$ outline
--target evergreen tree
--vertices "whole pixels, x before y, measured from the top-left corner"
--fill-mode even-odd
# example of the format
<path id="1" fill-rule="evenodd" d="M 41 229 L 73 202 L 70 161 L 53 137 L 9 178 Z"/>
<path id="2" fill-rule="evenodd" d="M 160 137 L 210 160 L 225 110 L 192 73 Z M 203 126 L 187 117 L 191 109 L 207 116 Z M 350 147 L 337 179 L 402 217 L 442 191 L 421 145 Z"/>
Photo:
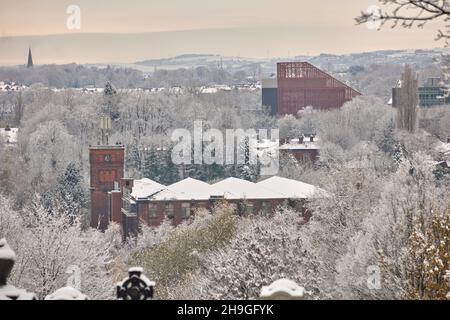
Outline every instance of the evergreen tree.
<path id="1" fill-rule="evenodd" d="M 145 164 L 146 158 L 142 159 L 142 156 L 136 141 L 135 142 L 135 143 L 129 147 L 129 152 L 127 152 L 127 166 L 128 168 L 132 168 L 138 172 L 140 173 L 143 171 Z"/>
<path id="2" fill-rule="evenodd" d="M 72 161 L 67 167 L 65 171 L 58 179 L 55 191 L 56 199 L 63 208 L 66 213 L 72 218 L 77 216 L 83 208 L 87 208 L 87 197 L 82 184 L 82 177 L 79 170 L 75 164 Z"/>
<path id="3" fill-rule="evenodd" d="M 259 171 L 258 162 L 255 164 L 250 163 L 250 142 L 248 136 L 239 147 L 244 153 L 244 163 L 238 163 L 236 167 L 236 175 L 238 178 L 254 182 L 258 180 L 259 175 Z"/>
<path id="4" fill-rule="evenodd" d="M 394 136 L 395 130 L 395 123 L 392 118 L 386 127 L 375 137 L 375 141 L 379 149 L 381 150 L 387 154 L 393 156 L 396 150 L 395 147 L 397 142 Z"/>
<path id="5" fill-rule="evenodd" d="M 410 66 L 405 66 L 405 70 L 402 76 L 401 84 L 401 88 L 399 88 L 397 96 L 398 103 L 397 124 L 399 129 L 403 129 L 408 131 L 412 133 L 416 131 L 417 126 L 418 108 L 418 82 L 417 75 L 415 74 Z"/>
<path id="6" fill-rule="evenodd" d="M 109 115 L 111 119 L 118 119 L 120 115 L 120 114 L 118 106 L 118 98 L 117 91 L 112 84 L 108 81 L 105 86 L 104 91 L 104 99 L 106 108 L 105 113 Z"/>
<path id="7" fill-rule="evenodd" d="M 171 158 L 171 152 L 169 149 L 168 151 L 164 150 L 163 152 L 164 160 L 162 164 L 162 170 L 160 179 L 160 183 L 165 184 L 171 184 L 177 182 L 179 179 L 179 170 L 178 166 L 174 164 Z"/>
<path id="8" fill-rule="evenodd" d="M 143 169 L 143 174 L 145 178 L 151 179 L 155 181 L 160 181 L 160 179 L 161 171 L 160 173 L 161 164 L 158 160 L 158 156 L 156 150 L 152 148 L 146 152 L 146 154 Z"/>
<path id="9" fill-rule="evenodd" d="M 105 86 L 104 91 L 104 92 L 105 97 L 111 97 L 118 93 L 117 92 L 117 91 L 111 83 L 111 82 L 108 81 Z"/>

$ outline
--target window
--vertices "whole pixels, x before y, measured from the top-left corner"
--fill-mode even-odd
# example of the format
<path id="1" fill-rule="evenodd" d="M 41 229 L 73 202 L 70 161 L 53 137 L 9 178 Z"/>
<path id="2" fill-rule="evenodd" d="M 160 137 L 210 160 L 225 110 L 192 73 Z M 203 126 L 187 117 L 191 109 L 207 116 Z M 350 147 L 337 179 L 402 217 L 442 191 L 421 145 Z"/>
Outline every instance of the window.
<path id="1" fill-rule="evenodd" d="M 107 182 L 114 182 L 116 177 L 116 171 L 114 170 L 100 170 L 99 173 L 99 178 L 100 182 L 104 183 Z"/>
<path id="2" fill-rule="evenodd" d="M 190 203 L 183 203 L 181 207 L 182 207 L 183 218 L 189 218 L 191 214 L 191 208 Z"/>
<path id="3" fill-rule="evenodd" d="M 165 213 L 168 218 L 174 218 L 174 205 L 169 203 L 165 205 Z"/>
<path id="4" fill-rule="evenodd" d="M 310 159 L 309 153 L 308 152 L 304 152 L 306 153 L 303 153 L 303 162 L 308 162 Z"/>
<path id="5" fill-rule="evenodd" d="M 136 213 L 137 208 L 136 203 L 128 199 L 123 199 L 122 208 L 126 211 L 130 213 Z"/>
<path id="6" fill-rule="evenodd" d="M 149 219 L 154 218 L 158 217 L 157 216 L 157 205 L 153 203 L 150 203 L 148 209 L 148 215 Z"/>
<path id="7" fill-rule="evenodd" d="M 268 215 L 270 213 L 271 207 L 269 202 L 265 201 L 263 201 L 261 205 L 261 214 L 264 215 Z"/>
<path id="8" fill-rule="evenodd" d="M 253 214 L 254 210 L 254 205 L 250 203 L 246 203 L 248 204 L 245 204 L 245 213 L 246 215 L 250 215 Z"/>

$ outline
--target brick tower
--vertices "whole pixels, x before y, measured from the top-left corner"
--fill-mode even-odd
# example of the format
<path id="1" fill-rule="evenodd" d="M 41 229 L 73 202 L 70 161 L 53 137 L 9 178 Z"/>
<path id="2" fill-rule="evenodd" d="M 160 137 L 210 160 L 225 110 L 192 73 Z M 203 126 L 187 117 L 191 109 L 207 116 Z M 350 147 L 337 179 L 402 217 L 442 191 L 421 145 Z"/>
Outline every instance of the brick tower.
<path id="1" fill-rule="evenodd" d="M 124 158 L 125 148 L 119 144 L 114 146 L 95 146 L 89 148 L 90 168 L 90 181 L 91 203 L 91 219 L 90 223 L 91 227 L 102 230 L 106 229 L 111 218 L 109 216 L 109 202 L 108 193 L 117 189 L 121 179 L 124 177 Z"/>

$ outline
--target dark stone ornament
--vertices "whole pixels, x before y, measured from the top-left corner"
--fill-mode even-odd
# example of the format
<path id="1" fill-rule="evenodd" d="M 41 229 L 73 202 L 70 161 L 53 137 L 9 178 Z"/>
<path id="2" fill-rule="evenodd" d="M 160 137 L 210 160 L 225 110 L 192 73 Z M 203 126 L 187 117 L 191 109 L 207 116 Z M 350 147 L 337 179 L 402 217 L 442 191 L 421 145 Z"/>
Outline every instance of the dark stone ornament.
<path id="1" fill-rule="evenodd" d="M 143 269 L 139 267 L 135 267 L 128 270 L 129 276 L 122 281 L 117 284 L 117 300 L 152 300 L 154 293 L 154 289 L 155 283 L 149 280 L 143 273 Z"/>

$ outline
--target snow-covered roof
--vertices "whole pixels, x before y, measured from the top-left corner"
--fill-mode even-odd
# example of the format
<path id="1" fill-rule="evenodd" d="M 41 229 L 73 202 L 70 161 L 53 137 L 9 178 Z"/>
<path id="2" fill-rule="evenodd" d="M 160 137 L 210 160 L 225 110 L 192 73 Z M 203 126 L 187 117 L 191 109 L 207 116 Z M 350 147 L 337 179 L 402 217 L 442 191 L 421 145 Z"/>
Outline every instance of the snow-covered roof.
<path id="1" fill-rule="evenodd" d="M 131 196 L 136 199 L 140 199 L 147 198 L 166 188 L 164 185 L 157 183 L 157 182 L 147 178 L 145 178 L 138 180 L 134 180 L 133 188 L 132 189 Z"/>
<path id="2" fill-rule="evenodd" d="M 177 200 L 178 201 L 189 201 L 193 199 L 189 197 L 189 196 L 182 192 L 177 192 L 167 187 L 165 187 L 165 188 L 152 195 L 148 197 L 149 200 L 154 201 L 169 201 L 169 200 L 173 201 Z"/>
<path id="3" fill-rule="evenodd" d="M 288 279 L 279 279 L 268 286 L 264 286 L 261 291 L 260 296 L 263 299 L 268 299 L 275 300 L 273 299 L 284 300 L 291 299 L 299 300 L 303 299 L 305 295 L 305 289 L 293 281 Z"/>
<path id="4" fill-rule="evenodd" d="M 191 178 L 187 178 L 183 180 L 168 186 L 169 189 L 176 192 L 182 193 L 186 196 L 191 199 L 202 200 L 208 200 L 212 197 L 217 196 L 224 196 L 224 192 L 205 182 L 195 179 Z"/>
<path id="5" fill-rule="evenodd" d="M 3 239 L 0 239 L 0 258 L 6 260 L 10 260 L 14 261 L 16 260 L 16 256 L 14 252 L 10 247 L 7 242 L 5 238 L 1 238 Z"/>
<path id="6" fill-rule="evenodd" d="M 225 198 L 228 199 L 285 199 L 286 196 L 275 191 L 269 190 L 255 183 L 249 181 L 236 178 L 228 178 L 212 185 L 216 188 L 224 192 L 225 192 Z"/>
<path id="7" fill-rule="evenodd" d="M 324 191 L 317 187 L 300 181 L 275 176 L 259 182 L 256 184 L 267 189 L 283 194 L 286 198 L 295 199 L 307 199 L 319 196 Z"/>
<path id="8" fill-rule="evenodd" d="M 280 150 L 319 150 L 320 148 L 318 144 L 317 143 L 317 138 L 314 138 L 314 142 L 310 142 L 309 138 L 305 138 L 303 142 L 301 143 L 300 144 L 299 139 L 291 139 L 288 143 L 284 144 L 279 147 Z"/>
<path id="9" fill-rule="evenodd" d="M 18 128 L 7 128 L 9 129 L 4 128 L 0 128 L 0 138 L 7 144 L 13 144 L 17 143 L 17 138 Z"/>
<path id="10" fill-rule="evenodd" d="M 256 141 L 256 147 L 259 149 L 275 149 L 279 146 L 279 142 L 278 140 L 264 139 L 260 140 L 262 141 Z"/>
<path id="11" fill-rule="evenodd" d="M 72 287 L 68 286 L 64 287 L 57 290 L 51 294 L 46 296 L 44 300 L 88 300 L 88 297 L 80 292 L 80 291 Z"/>
<path id="12" fill-rule="evenodd" d="M 201 91 L 201 93 L 206 94 L 217 93 L 218 91 L 218 89 L 216 88 L 202 88 Z"/>
<path id="13" fill-rule="evenodd" d="M 450 143 L 446 143 L 440 142 L 436 147 L 436 151 L 437 151 L 445 156 L 450 156 Z"/>
<path id="14" fill-rule="evenodd" d="M 137 200 L 147 199 L 151 201 L 207 201 L 213 198 L 222 197 L 229 200 L 254 199 L 305 199 L 322 196 L 326 196 L 327 192 L 315 186 L 295 180 L 275 176 L 260 182 L 256 183 L 241 179 L 235 178 L 228 178 L 212 185 L 196 179 L 188 178 L 168 186 L 165 186 L 154 181 L 146 178 L 139 180 L 135 180 L 130 201 Z"/>

